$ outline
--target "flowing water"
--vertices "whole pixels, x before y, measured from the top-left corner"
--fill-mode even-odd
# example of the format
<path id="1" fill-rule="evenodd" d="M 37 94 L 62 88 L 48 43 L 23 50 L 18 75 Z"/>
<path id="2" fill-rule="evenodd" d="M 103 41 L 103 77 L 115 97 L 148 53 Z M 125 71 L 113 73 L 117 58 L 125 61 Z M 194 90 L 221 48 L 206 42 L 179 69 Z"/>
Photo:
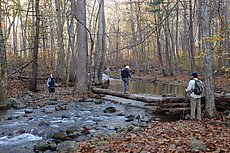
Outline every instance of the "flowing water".
<path id="1" fill-rule="evenodd" d="M 0 110 L 0 152 L 13 153 L 15 152 L 20 153 L 29 153 L 33 152 L 33 147 L 36 142 L 42 139 L 49 139 L 49 134 L 59 131 L 64 131 L 71 126 L 77 126 L 81 127 L 83 126 L 90 127 L 95 132 L 90 134 L 93 136 L 99 134 L 111 134 L 115 132 L 116 127 L 125 126 L 132 124 L 140 124 L 136 120 L 129 122 L 127 120 L 130 115 L 135 117 L 142 116 L 144 120 L 141 124 L 147 123 L 150 118 L 154 117 L 158 117 L 164 120 L 170 117 L 155 116 L 151 111 L 140 108 L 132 107 L 114 103 L 110 101 L 106 101 L 99 105 L 92 102 L 84 102 L 62 103 L 62 105 L 66 105 L 66 110 L 55 111 L 55 106 L 60 105 L 60 102 L 43 106 L 32 110 L 34 111 L 30 114 L 25 114 L 25 110 L 30 108 L 16 110 L 12 109 L 8 110 Z M 154 95 L 173 94 L 180 96 L 184 96 L 185 94 L 184 87 L 180 86 L 176 86 L 165 84 L 157 84 L 138 81 L 130 81 L 130 92 L 140 94 L 142 93 Z M 111 79 L 110 89 L 119 91 L 123 91 L 123 82 L 118 79 Z M 104 110 L 108 107 L 112 107 L 116 108 L 116 113 L 104 113 Z"/>

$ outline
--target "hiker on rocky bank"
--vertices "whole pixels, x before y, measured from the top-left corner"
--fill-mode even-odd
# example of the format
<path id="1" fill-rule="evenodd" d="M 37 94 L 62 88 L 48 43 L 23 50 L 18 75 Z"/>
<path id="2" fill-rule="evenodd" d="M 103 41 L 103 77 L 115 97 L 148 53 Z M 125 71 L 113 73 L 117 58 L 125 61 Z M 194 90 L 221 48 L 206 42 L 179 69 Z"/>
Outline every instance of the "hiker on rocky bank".
<path id="1" fill-rule="evenodd" d="M 126 66 L 125 67 L 122 71 L 121 74 L 122 80 L 124 83 L 124 94 L 128 94 L 129 92 L 129 78 L 131 78 L 131 75 L 130 68 L 128 65 Z"/>
<path id="2" fill-rule="evenodd" d="M 48 90 L 49 96 L 49 100 L 55 100 L 54 94 L 55 92 L 55 87 L 59 86 L 57 85 L 55 80 L 53 74 L 51 74 L 47 81 Z"/>
<path id="3" fill-rule="evenodd" d="M 192 74 L 193 78 L 189 81 L 188 88 L 187 86 L 186 91 L 190 99 L 190 106 L 191 110 L 190 117 L 191 120 L 198 119 L 196 120 L 201 120 L 201 99 L 203 90 L 203 86 L 202 81 L 201 82 L 198 78 L 198 74 L 197 72 L 193 72 Z M 197 111 L 197 115 L 196 113 Z"/>

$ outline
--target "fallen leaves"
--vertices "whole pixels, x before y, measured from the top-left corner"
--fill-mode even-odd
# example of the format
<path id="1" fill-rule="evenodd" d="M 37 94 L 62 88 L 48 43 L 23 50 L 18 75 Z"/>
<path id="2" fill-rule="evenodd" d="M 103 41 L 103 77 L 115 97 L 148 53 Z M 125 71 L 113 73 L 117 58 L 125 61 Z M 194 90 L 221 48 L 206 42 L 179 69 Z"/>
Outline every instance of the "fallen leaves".
<path id="1" fill-rule="evenodd" d="M 101 145 L 95 145 L 95 139 L 90 141 L 83 142 L 79 142 L 78 152 L 90 153 L 95 152 L 121 152 L 138 153 L 167 152 L 173 152 L 177 153 L 190 152 L 230 152 L 230 129 L 228 126 L 219 124 L 217 125 L 212 124 L 213 120 L 207 119 L 208 120 L 196 121 L 178 121 L 169 123 L 169 122 L 156 122 L 149 123 L 149 126 L 140 131 L 127 131 L 116 136 L 118 137 L 113 136 L 107 137 L 99 144 L 103 144 L 103 148 Z"/>

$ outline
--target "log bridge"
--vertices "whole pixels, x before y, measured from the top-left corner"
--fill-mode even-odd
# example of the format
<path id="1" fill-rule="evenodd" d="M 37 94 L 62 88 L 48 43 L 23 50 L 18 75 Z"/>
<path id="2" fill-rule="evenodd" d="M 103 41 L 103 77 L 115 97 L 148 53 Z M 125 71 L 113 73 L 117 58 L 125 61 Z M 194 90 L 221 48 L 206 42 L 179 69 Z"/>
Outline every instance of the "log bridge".
<path id="1" fill-rule="evenodd" d="M 143 102 L 143 105 L 146 106 L 153 106 L 157 108 L 156 111 L 156 113 L 172 114 L 180 114 L 185 111 L 189 111 L 190 109 L 190 107 L 189 98 L 184 97 L 166 96 L 149 95 L 129 94 L 124 94 L 123 92 L 111 90 L 109 89 L 103 89 L 95 87 L 93 87 L 92 90 L 94 93 L 101 94 L 110 95 L 123 98 L 135 100 Z M 230 97 L 220 96 L 215 96 L 215 102 L 217 110 L 221 111 L 226 110 L 230 110 Z M 202 97 L 202 104 L 205 104 L 205 99 L 206 98 Z"/>

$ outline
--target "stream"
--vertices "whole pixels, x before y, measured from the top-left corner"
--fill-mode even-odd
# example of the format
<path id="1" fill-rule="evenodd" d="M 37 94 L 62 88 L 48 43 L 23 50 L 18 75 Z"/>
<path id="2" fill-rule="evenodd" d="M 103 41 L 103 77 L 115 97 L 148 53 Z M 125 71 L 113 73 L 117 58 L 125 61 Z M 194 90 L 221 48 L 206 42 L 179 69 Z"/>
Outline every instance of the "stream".
<path id="1" fill-rule="evenodd" d="M 134 126 L 145 127 L 150 120 L 159 120 L 163 121 L 172 120 L 177 120 L 178 118 L 153 114 L 153 111 L 141 108 L 124 105 L 105 100 L 98 103 L 96 99 L 87 99 L 86 101 L 82 102 L 75 101 L 70 103 L 66 102 L 47 101 L 45 105 L 40 105 L 34 104 L 22 109 L 18 109 L 0 110 L 0 153 L 29 153 L 34 152 L 34 145 L 42 140 L 46 142 L 50 141 L 54 141 L 54 133 L 62 132 L 64 134 L 71 128 L 75 128 L 78 134 L 73 137 L 73 140 L 77 142 L 90 139 L 93 137 L 103 135 L 111 135 L 117 133 L 119 129 L 132 125 Z M 184 87 L 150 83 L 145 83 L 140 81 L 130 82 L 130 92 L 135 93 L 160 94 L 175 93 L 180 96 L 184 96 Z M 122 81 L 118 79 L 111 80 L 110 89 L 122 91 L 123 87 Z M 87 129 L 87 134 L 82 134 L 84 129 Z M 112 108 L 112 111 L 108 113 L 107 108 Z"/>
<path id="2" fill-rule="evenodd" d="M 184 97 L 186 95 L 185 88 L 184 86 L 179 85 L 175 85 L 159 83 L 153 83 L 145 82 L 137 80 L 138 81 L 130 81 L 130 93 L 141 94 L 146 93 L 144 94 L 159 95 L 172 94 L 176 96 L 180 96 Z M 110 82 L 110 86 L 109 88 L 113 90 L 119 91 L 123 91 L 123 83 L 121 79 L 111 79 Z"/>

